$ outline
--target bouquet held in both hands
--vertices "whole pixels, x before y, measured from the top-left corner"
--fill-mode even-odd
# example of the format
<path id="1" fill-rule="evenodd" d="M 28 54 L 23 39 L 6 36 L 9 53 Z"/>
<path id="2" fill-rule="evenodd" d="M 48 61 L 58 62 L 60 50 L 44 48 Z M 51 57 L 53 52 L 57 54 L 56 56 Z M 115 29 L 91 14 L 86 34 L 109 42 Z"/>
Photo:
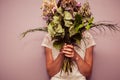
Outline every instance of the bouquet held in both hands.
<path id="1" fill-rule="evenodd" d="M 22 33 L 22 37 L 25 37 L 26 34 L 30 32 L 39 31 L 45 31 L 49 33 L 51 37 L 52 40 L 54 40 L 53 45 L 55 48 L 60 50 L 60 49 L 64 47 L 63 54 L 65 50 L 65 49 L 69 49 L 70 51 L 75 51 L 71 49 L 75 48 L 73 47 L 75 46 L 79 46 L 76 44 L 79 44 L 83 38 L 83 32 L 91 29 L 94 28 L 99 29 L 97 30 L 105 29 L 106 26 L 109 30 L 119 31 L 119 26 L 118 28 L 117 24 L 113 24 L 104 22 L 94 23 L 94 17 L 93 17 L 91 12 L 90 11 L 90 7 L 88 2 L 86 1 L 85 3 L 81 4 L 81 3 L 74 0 L 62 0 L 57 3 L 56 0 L 43 0 L 42 8 L 43 12 L 43 18 L 46 22 L 47 26 L 46 27 L 42 27 L 34 29 L 30 29 Z M 70 55 L 65 55 L 64 61 L 62 66 L 61 69 L 63 71 L 68 73 L 72 72 L 72 67 L 74 66 L 73 62 L 69 56 Z M 70 48 L 65 48 L 65 47 L 69 47 Z M 72 52 L 74 53 L 76 52 Z"/>

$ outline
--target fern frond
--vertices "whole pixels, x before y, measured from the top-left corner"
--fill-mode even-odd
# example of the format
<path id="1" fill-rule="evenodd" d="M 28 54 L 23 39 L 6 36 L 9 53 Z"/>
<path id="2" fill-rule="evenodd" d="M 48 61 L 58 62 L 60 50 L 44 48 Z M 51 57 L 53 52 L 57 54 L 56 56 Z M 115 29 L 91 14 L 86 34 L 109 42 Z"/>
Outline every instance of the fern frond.
<path id="1" fill-rule="evenodd" d="M 22 33 L 21 32 L 21 37 L 24 38 L 28 33 L 38 31 L 43 31 L 47 32 L 47 27 L 42 28 L 40 27 L 41 28 L 30 29 Z"/>
<path id="2" fill-rule="evenodd" d="M 101 22 L 102 23 L 93 23 L 91 27 L 92 29 L 94 27 L 101 31 L 104 30 L 105 32 L 105 28 L 107 28 L 111 31 L 120 31 L 120 27 L 116 24 L 113 24 Z"/>

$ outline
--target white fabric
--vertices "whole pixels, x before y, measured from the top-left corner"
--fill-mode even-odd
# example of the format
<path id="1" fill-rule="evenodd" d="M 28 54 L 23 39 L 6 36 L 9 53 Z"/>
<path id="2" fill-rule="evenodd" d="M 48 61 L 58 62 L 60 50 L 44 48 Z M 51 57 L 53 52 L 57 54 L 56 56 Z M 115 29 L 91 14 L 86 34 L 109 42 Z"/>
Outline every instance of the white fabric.
<path id="1" fill-rule="evenodd" d="M 86 48 L 90 48 L 88 47 L 93 46 L 96 44 L 92 36 L 89 32 L 85 31 L 83 34 L 83 39 L 81 40 L 81 44 L 77 44 L 80 46 L 78 47 L 74 47 L 76 51 L 81 57 L 83 59 L 84 59 L 85 53 Z M 53 80 L 86 80 L 85 76 L 84 76 L 80 73 L 76 64 L 75 65 L 73 69 L 73 72 L 68 75 L 66 73 L 62 72 L 63 73 L 60 72 L 55 75 L 50 79 Z M 56 47 L 55 49 L 52 44 L 53 44 L 53 41 L 51 41 L 51 38 L 49 34 L 47 34 L 43 40 L 42 44 L 41 45 L 45 47 L 47 47 L 51 49 L 52 49 L 52 54 L 54 59 L 56 59 L 57 55 L 58 57 L 59 51 L 58 49 L 57 51 Z"/>

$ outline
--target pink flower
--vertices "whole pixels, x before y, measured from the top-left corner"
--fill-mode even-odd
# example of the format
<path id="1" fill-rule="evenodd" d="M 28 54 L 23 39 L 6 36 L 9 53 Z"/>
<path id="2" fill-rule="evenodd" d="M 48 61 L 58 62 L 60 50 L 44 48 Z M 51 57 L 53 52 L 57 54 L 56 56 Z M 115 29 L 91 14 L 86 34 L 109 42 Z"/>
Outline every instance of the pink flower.
<path id="1" fill-rule="evenodd" d="M 52 12 L 54 13 L 56 9 L 56 7 L 53 7 Z"/>
<path id="2" fill-rule="evenodd" d="M 81 3 L 79 1 L 76 6 L 79 7 L 81 7 Z"/>

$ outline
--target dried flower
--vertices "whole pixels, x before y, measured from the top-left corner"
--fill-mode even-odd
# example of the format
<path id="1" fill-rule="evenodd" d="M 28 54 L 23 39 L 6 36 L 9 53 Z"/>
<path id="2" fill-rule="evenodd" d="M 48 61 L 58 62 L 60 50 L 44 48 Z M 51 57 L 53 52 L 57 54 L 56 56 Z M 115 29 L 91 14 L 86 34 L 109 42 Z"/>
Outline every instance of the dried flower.
<path id="1" fill-rule="evenodd" d="M 49 0 L 51 1 L 45 0 L 43 2 L 43 8 L 42 6 L 43 10 L 43 16 L 46 16 L 50 13 L 54 13 L 53 9 L 56 8 L 57 8 L 57 6 L 55 0 Z"/>
<path id="2" fill-rule="evenodd" d="M 90 7 L 88 2 L 84 3 L 80 9 L 82 15 L 87 17 L 91 17 Z"/>

